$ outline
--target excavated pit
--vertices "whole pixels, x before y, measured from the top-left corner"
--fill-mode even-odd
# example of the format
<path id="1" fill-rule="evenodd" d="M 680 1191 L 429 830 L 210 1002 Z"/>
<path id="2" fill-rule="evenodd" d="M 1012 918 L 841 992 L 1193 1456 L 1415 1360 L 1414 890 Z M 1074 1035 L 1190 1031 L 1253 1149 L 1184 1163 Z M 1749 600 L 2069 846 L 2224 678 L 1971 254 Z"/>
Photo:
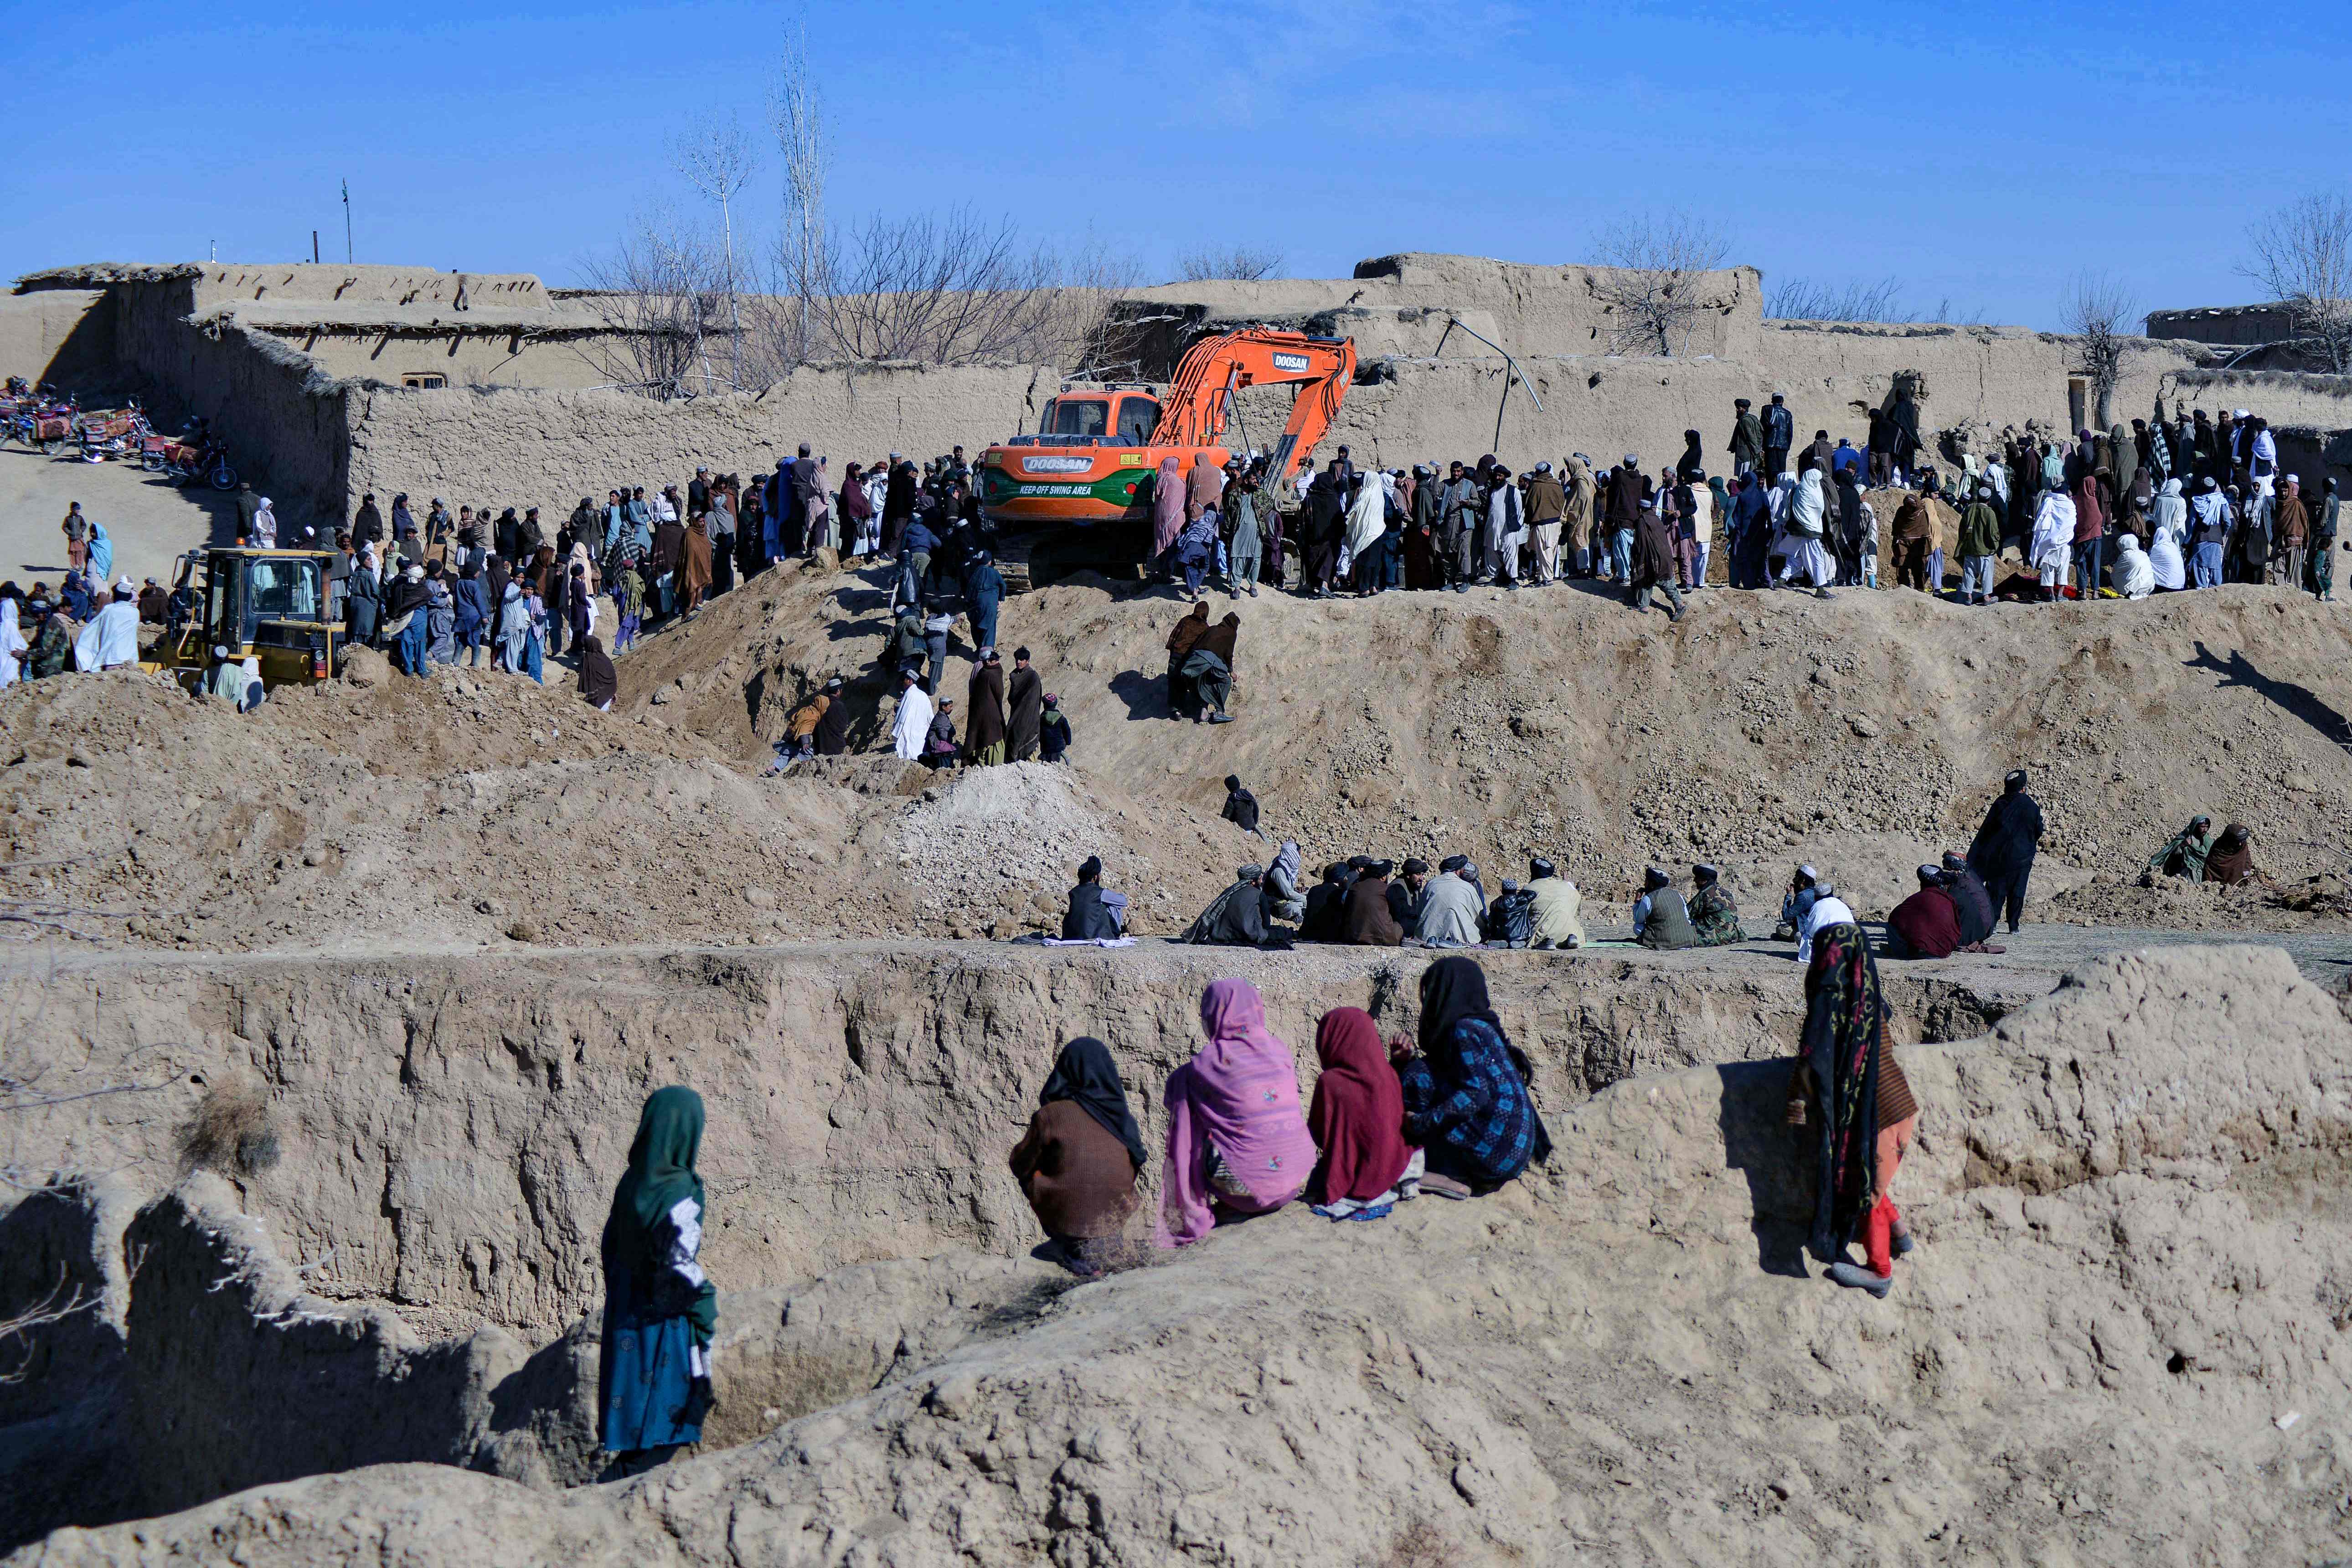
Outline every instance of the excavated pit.
<path id="1" fill-rule="evenodd" d="M 261 1178 L 188 1177 L 129 1221 L 125 1346 L 112 1387 L 0 1436 L 13 1541 L 40 1495 L 87 1521 L 203 1505 L 131 1526 L 58 1532 L 12 1562 L 75 1568 L 227 1559 L 262 1568 L 576 1563 L 1345 1563 L 1550 1561 L 2256 1562 L 2319 1560 L 2341 1535 L 2351 1248 L 2336 1214 L 2352 1123 L 2352 1023 L 2280 952 L 2246 946 L 2135 950 L 2099 958 L 1973 1040 L 1903 1047 L 1927 1117 L 1900 1187 L 1921 1247 L 1884 1303 L 1821 1284 L 1800 1251 L 1812 1206 L 1806 1162 L 1780 1120 L 1783 1071 L 1754 1058 L 1685 1068 L 1662 1059 L 1588 1096 L 1570 1087 L 1568 1005 L 1633 1007 L 1643 982 L 1730 1012 L 1750 954 L 1604 973 L 1580 996 L 1496 963 L 1506 1022 L 1549 1040 L 1553 1161 L 1484 1203 L 1412 1205 L 1379 1226 L 1328 1226 L 1294 1207 L 1143 1268 L 1078 1285 L 1032 1260 L 966 1248 L 728 1293 L 721 1302 L 721 1419 L 704 1448 L 641 1480 L 593 1487 L 592 1321 L 537 1350 L 497 1326 L 430 1343 L 382 1305 L 320 1299 L 272 1222 L 245 1212 L 307 1153 L 299 1132 Z M 967 1000 L 1010 984 L 1062 1009 L 1088 995 L 1087 964 L 1040 955 L 830 954 L 849 1003 L 876 964 L 946 963 L 936 995 Z M 440 1084 L 497 1121 L 502 1095 L 450 1071 L 466 1048 L 414 1021 L 446 985 L 514 984 L 424 969 L 380 1027 L 413 1044 L 395 1085 Z M 814 981 L 666 960 L 656 991 L 728 990 L 723 1015 Z M 70 1254 L 74 1214 L 94 1271 L 122 1194 L 20 1205 L 48 1216 L 47 1255 Z M 303 1013 L 299 975 L 239 973 L 252 1047 Z M 633 1044 L 620 1074 L 730 1049 L 688 1023 Z M 914 1028 L 864 1048 L 909 1108 L 928 1096 Z M 1194 976 L 1172 961 L 1118 989 L 1142 1029 Z M 1327 987 L 1379 991 L 1377 963 L 1305 961 Z M 589 1009 L 551 1002 L 547 1026 L 583 1034 Z M 615 1068 L 584 1049 L 571 1093 Z"/>
<path id="2" fill-rule="evenodd" d="M 1057 1045 L 1082 1032 L 1110 1040 L 1149 1140 L 1163 1134 L 1160 1084 L 1197 1047 L 1196 998 L 1212 977 L 1251 977 L 1312 1084 L 1314 1018 L 1333 1005 L 1366 1005 L 1390 1032 L 1410 1034 L 1423 951 L 1312 948 L 1275 955 L 1150 944 L 1116 953 L 949 942 L 707 951 L 608 950 L 500 958 L 428 953 L 383 960 L 120 958 L 11 981 L 19 1002 L 84 997 L 37 1009 L 37 1051 L 89 1082 L 131 1079 L 158 1087 L 31 1113 L 25 1149 L 40 1165 L 111 1173 L 1 1218 L 0 1310 L 65 1278 L 111 1304 L 44 1351 L 43 1376 L 0 1387 L 0 1456 L 61 1447 L 90 1458 L 19 1489 L 9 1541 L 59 1523 L 168 1511 L 267 1480 L 398 1458 L 451 1461 L 548 1485 L 592 1480 L 598 1235 L 638 1104 L 663 1081 L 697 1086 L 710 1110 L 704 1165 L 716 1216 L 703 1256 L 730 1293 L 729 1392 L 708 1444 L 721 1447 L 858 1393 L 964 1339 L 1011 1333 L 1050 1302 L 1062 1277 L 1027 1257 L 1040 1237 L 1004 1163 Z M 1531 1058 L 1548 1114 L 1633 1076 L 1787 1054 L 1801 1017 L 1798 974 L 1782 950 L 1482 953 L 1503 1020 Z M 2045 970 L 1962 964 L 1889 976 L 1897 1039 L 1966 1038 L 2054 984 Z M 865 1308 L 835 1283 L 828 1325 L 786 1298 L 851 1268 Z M 927 1278 L 919 1260 L 944 1254 L 993 1256 L 998 1272 Z M 110 1466 L 112 1422 L 137 1435 L 131 1462 Z"/>
<path id="3" fill-rule="evenodd" d="M 144 1074 L 160 1090 L 33 1113 L 26 1128 L 33 1164 L 121 1172 L 146 1192 L 169 1184 L 199 1115 L 226 1098 L 262 1095 L 270 1164 L 250 1172 L 221 1162 L 247 1211 L 273 1226 L 317 1295 L 383 1304 L 429 1333 L 487 1322 L 544 1340 L 600 1300 L 596 1237 L 641 1100 L 672 1080 L 698 1087 L 710 1109 L 705 1167 L 720 1219 L 706 1245 L 715 1275 L 749 1283 L 782 1283 L 851 1263 L 966 1248 L 1011 1256 L 1034 1244 L 1034 1223 L 1003 1163 L 1060 1042 L 1087 1033 L 1110 1042 L 1150 1139 L 1160 1133 L 1160 1084 L 1198 1046 L 1197 998 L 1210 979 L 1234 973 L 1255 981 L 1312 1084 L 1314 1020 L 1331 1005 L 1366 1005 L 1388 1032 L 1410 1032 L 1423 952 L 1326 948 L 1267 954 L 1157 945 L 1106 953 L 979 944 L 908 943 L 668 952 L 621 949 L 513 958 L 427 955 L 376 960 L 129 961 L 88 970 L 89 1000 L 41 1015 L 53 1055 Z M 1788 1054 L 1801 1018 L 1800 975 L 1782 950 L 1697 954 L 1485 952 L 1500 1016 L 1536 1064 L 1538 1100 L 1551 1110 L 1633 1075 Z M 1967 1038 L 2055 983 L 2047 972 L 1954 964 L 1927 975 L 1887 968 L 1898 1040 Z"/>

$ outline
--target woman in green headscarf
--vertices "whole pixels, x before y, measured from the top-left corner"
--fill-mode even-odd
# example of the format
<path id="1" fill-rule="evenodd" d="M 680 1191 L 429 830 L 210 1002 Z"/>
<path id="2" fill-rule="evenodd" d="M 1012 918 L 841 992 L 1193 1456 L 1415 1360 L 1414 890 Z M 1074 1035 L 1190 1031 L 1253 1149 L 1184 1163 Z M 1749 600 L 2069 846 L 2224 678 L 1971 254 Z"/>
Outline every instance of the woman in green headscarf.
<path id="1" fill-rule="evenodd" d="M 699 1441 L 702 1420 L 712 1405 L 709 1352 L 716 1319 L 716 1292 L 697 1261 L 706 1221 L 704 1187 L 695 1167 L 706 1114 L 698 1094 L 676 1085 L 654 1092 L 645 1106 L 603 1235 L 602 1256 L 607 1285 L 598 1384 L 602 1445 L 614 1460 L 609 1476 L 636 1475 L 667 1460 L 677 1447 Z"/>

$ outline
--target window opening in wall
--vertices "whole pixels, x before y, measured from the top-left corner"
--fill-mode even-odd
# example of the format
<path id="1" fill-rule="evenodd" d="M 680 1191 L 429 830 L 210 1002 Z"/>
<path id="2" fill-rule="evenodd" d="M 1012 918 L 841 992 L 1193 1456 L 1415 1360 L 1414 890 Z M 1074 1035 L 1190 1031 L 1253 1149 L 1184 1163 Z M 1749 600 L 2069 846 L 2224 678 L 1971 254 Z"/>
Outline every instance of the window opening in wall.
<path id="1" fill-rule="evenodd" d="M 407 374 L 402 376 L 402 384 L 407 388 L 426 390 L 446 388 L 447 384 L 446 376 L 434 373 Z"/>

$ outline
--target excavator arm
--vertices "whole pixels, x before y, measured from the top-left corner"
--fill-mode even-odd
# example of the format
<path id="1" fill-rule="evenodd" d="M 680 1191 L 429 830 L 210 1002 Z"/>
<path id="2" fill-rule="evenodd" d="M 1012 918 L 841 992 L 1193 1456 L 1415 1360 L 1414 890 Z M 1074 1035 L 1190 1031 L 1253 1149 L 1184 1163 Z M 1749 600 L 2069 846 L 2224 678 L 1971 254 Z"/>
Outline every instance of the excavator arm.
<path id="1" fill-rule="evenodd" d="M 1267 484 L 1286 483 L 1333 423 L 1354 373 L 1356 359 L 1352 340 L 1318 338 L 1265 328 L 1250 328 L 1202 340 L 1187 352 L 1170 387 L 1152 441 L 1154 446 L 1201 447 L 1214 444 L 1226 425 L 1235 393 L 1258 384 L 1303 384 L 1281 438 L 1269 456 Z"/>

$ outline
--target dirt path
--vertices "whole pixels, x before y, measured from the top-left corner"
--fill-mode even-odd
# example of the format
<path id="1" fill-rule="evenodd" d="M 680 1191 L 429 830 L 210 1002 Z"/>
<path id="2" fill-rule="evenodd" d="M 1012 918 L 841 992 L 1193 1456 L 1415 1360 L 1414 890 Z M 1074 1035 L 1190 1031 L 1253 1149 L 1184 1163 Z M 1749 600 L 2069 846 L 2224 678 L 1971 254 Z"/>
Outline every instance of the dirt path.
<path id="1" fill-rule="evenodd" d="M 181 489 L 172 481 L 124 463 L 88 464 L 77 459 L 48 458 L 30 448 L 14 444 L 0 448 L 0 578 L 13 578 L 28 586 L 36 579 L 55 584 L 67 569 L 63 541 L 58 526 L 71 501 L 79 500 L 85 512 L 103 525 L 115 546 L 114 572 L 137 581 L 150 574 L 164 580 L 173 557 L 202 543 L 231 542 L 236 512 L 230 498 L 203 488 Z"/>

